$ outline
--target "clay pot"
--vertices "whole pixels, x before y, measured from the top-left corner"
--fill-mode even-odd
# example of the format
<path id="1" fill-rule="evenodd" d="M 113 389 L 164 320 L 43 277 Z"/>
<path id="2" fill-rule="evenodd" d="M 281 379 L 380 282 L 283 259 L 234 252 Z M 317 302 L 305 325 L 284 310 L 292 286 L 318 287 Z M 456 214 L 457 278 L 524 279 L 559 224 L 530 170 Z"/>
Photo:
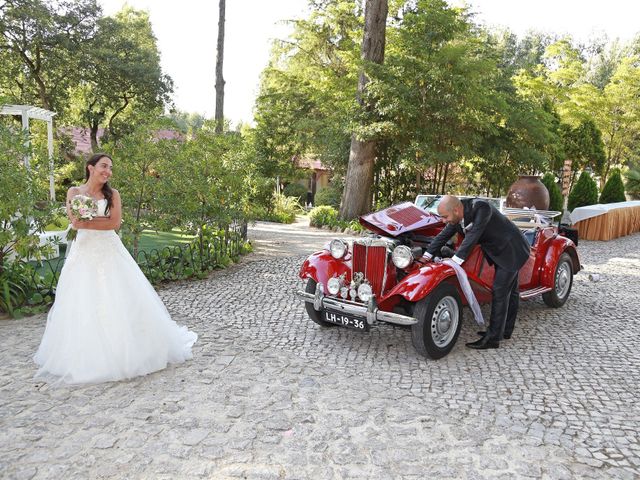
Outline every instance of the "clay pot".
<path id="1" fill-rule="evenodd" d="M 550 199 L 548 190 L 540 180 L 538 176 L 532 175 L 521 175 L 517 181 L 510 186 L 506 199 L 506 206 L 512 208 L 530 208 L 534 207 L 538 210 L 548 210 Z"/>

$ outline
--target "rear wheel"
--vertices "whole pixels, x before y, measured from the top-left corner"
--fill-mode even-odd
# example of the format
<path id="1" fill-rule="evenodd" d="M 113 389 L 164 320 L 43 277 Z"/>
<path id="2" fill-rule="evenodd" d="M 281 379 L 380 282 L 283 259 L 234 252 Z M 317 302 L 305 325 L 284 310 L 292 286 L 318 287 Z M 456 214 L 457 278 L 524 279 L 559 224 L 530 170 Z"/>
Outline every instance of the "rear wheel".
<path id="1" fill-rule="evenodd" d="M 308 314 L 311 320 L 321 326 L 326 327 L 332 327 L 336 325 L 332 323 L 327 322 L 322 319 L 322 311 L 315 311 L 313 303 L 305 302 L 305 307 Z M 317 282 L 311 278 L 309 278 L 306 285 L 305 291 L 308 293 L 315 294 Z"/>
<path id="2" fill-rule="evenodd" d="M 428 296 L 417 303 L 414 312 L 414 316 L 419 322 L 412 326 L 412 343 L 418 352 L 433 359 L 439 359 L 448 354 L 454 347 L 460 332 L 462 321 L 462 305 L 457 290 L 453 285 L 444 283 L 440 285 Z"/>
<path id="3" fill-rule="evenodd" d="M 554 277 L 554 284 L 552 290 L 542 295 L 544 303 L 553 308 L 557 308 L 562 307 L 568 298 L 572 287 L 573 273 L 573 269 L 571 257 L 567 253 L 563 253 L 559 258 Z"/>

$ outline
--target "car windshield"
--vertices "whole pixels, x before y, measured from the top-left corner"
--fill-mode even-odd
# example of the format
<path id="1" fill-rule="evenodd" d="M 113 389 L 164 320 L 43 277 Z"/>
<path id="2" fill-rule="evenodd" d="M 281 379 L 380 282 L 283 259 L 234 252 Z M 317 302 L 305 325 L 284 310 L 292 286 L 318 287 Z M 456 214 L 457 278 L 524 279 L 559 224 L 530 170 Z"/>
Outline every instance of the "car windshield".
<path id="1" fill-rule="evenodd" d="M 429 212 L 438 215 L 437 209 L 440 202 L 443 196 L 439 195 L 418 195 L 414 203 L 419 207 Z M 498 210 L 502 211 L 502 206 L 503 200 L 499 198 L 481 197 L 467 196 L 458 196 L 459 199 L 478 198 L 486 201 L 490 203 L 495 206 Z"/>

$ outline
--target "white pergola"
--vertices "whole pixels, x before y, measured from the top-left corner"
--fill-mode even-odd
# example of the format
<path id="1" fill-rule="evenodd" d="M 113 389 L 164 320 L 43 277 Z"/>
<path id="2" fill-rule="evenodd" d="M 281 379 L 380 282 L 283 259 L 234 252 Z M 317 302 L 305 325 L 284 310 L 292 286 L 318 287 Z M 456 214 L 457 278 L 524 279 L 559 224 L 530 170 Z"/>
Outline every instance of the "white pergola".
<path id="1" fill-rule="evenodd" d="M 50 197 L 52 201 L 55 200 L 54 178 L 53 134 L 53 118 L 57 113 L 37 107 L 25 105 L 4 105 L 0 107 L 0 115 L 4 115 L 21 116 L 22 120 L 22 127 L 27 135 L 26 145 L 29 146 L 29 137 L 30 133 L 29 124 L 30 119 L 42 120 L 47 122 L 48 149 L 49 163 L 49 181 Z M 25 168 L 30 169 L 30 159 L 28 153 L 24 158 Z"/>

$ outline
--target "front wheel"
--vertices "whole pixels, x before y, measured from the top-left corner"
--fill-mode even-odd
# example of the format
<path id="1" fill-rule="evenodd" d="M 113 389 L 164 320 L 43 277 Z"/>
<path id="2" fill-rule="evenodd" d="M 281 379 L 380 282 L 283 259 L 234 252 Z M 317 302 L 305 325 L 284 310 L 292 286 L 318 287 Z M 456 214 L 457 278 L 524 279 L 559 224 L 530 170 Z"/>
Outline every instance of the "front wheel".
<path id="1" fill-rule="evenodd" d="M 544 303 L 548 306 L 554 308 L 562 307 L 568 298 L 572 287 L 573 273 L 573 269 L 571 257 L 567 253 L 563 253 L 559 258 L 554 277 L 554 284 L 552 290 L 542 295 Z"/>
<path id="2" fill-rule="evenodd" d="M 327 322 L 322 319 L 322 312 L 314 309 L 313 303 L 305 302 L 305 307 L 308 315 L 312 321 L 321 326 L 326 327 L 333 327 L 337 325 Z M 308 293 L 315 294 L 317 283 L 313 278 L 309 278 L 306 285 L 305 291 Z"/>
<path id="3" fill-rule="evenodd" d="M 433 359 L 441 358 L 448 354 L 454 347 L 460 332 L 462 321 L 462 304 L 456 288 L 450 284 L 442 283 L 432 293 L 417 303 L 414 312 L 414 317 L 419 321 L 412 326 L 412 343 L 418 352 Z"/>

